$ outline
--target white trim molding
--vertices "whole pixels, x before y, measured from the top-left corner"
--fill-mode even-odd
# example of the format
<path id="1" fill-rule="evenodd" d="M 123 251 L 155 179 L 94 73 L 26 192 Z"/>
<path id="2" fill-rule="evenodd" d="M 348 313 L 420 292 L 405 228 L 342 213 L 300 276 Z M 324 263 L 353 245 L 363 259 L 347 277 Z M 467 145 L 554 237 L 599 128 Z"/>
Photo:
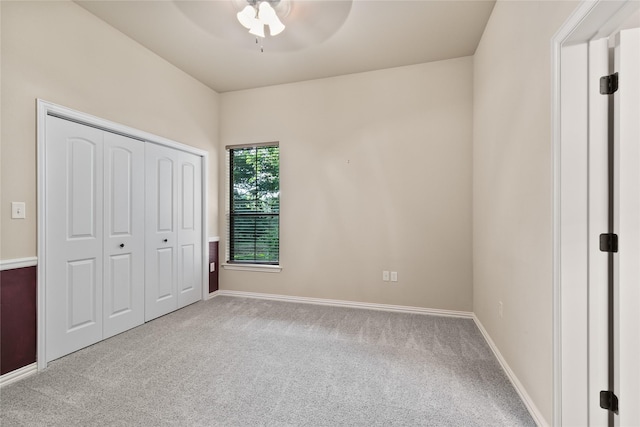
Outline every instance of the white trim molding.
<path id="1" fill-rule="evenodd" d="M 25 258 L 20 258 L 4 260 L 0 260 L 0 271 L 29 267 L 37 266 L 38 262 L 38 257 L 27 257 Z"/>
<path id="2" fill-rule="evenodd" d="M 37 100 L 39 117 L 44 119 L 47 115 L 51 115 L 108 131 L 143 141 L 146 141 L 194 154 L 201 157 L 207 155 L 207 151 L 147 132 L 98 117 L 40 99 Z"/>
<path id="3" fill-rule="evenodd" d="M 282 271 L 282 267 L 279 265 L 271 265 L 249 264 L 235 264 L 223 263 L 222 265 L 223 269 L 227 270 L 244 271 L 255 272 L 278 273 Z"/>
<path id="4" fill-rule="evenodd" d="M 491 349 L 510 381 L 532 417 L 538 426 L 543 427 L 549 426 L 549 424 L 535 404 L 523 385 L 519 380 L 504 358 L 486 330 L 478 318 L 473 313 L 473 320 Z"/>
<path id="5" fill-rule="evenodd" d="M 226 296 L 250 298 L 311 304 L 363 309 L 416 314 L 422 314 L 451 317 L 466 318 L 473 318 L 473 312 L 447 310 L 418 307 L 360 302 L 307 297 L 293 296 L 274 294 L 246 292 L 244 291 L 220 290 L 210 294 L 211 298 L 219 296 Z"/>
<path id="6" fill-rule="evenodd" d="M 12 383 L 16 382 L 34 374 L 38 372 L 37 363 L 33 363 L 0 376 L 0 388 L 4 387 Z"/>
<path id="7" fill-rule="evenodd" d="M 220 237 L 218 236 L 212 236 L 214 237 L 209 237 L 208 241 L 211 242 L 218 242 L 220 241 Z"/>
<path id="8" fill-rule="evenodd" d="M 209 300 L 214 298 L 214 297 L 218 296 L 220 291 L 218 290 L 213 292 L 208 293 L 205 299 L 205 300 Z"/>

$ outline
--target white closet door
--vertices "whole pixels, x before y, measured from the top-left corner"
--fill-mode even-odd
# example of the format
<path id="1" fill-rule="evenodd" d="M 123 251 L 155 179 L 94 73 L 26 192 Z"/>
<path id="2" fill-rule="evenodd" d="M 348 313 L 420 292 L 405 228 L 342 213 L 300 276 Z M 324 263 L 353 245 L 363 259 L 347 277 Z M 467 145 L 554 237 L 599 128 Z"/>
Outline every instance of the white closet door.
<path id="1" fill-rule="evenodd" d="M 182 307 L 200 300 L 202 295 L 202 229 L 201 164 L 201 157 L 186 153 L 177 153 L 179 157 L 179 180 L 178 239 L 177 245 L 178 265 L 178 306 Z"/>
<path id="2" fill-rule="evenodd" d="M 146 155 L 146 186 L 145 190 L 146 206 L 145 220 L 146 224 L 145 279 L 145 320 L 149 321 L 177 309 L 177 264 L 178 256 L 176 252 L 178 197 L 178 179 L 179 167 L 176 156 L 177 151 L 150 143 L 146 143 L 145 147 Z"/>
<path id="3" fill-rule="evenodd" d="M 102 238 L 103 232 L 102 214 L 103 208 L 103 152 L 102 148 L 103 132 L 97 129 L 49 116 L 46 123 L 47 148 L 45 162 L 47 187 L 47 196 L 44 208 L 46 212 L 46 310 L 47 323 L 46 340 L 46 360 L 50 361 L 101 340 L 103 335 L 102 264 L 103 242 Z"/>
<path id="4" fill-rule="evenodd" d="M 104 182 L 105 199 L 104 208 L 104 286 L 103 290 L 104 304 L 104 339 L 144 323 L 144 252 L 145 248 L 144 229 L 144 142 L 105 131 L 104 138 L 104 155 L 105 159 Z"/>

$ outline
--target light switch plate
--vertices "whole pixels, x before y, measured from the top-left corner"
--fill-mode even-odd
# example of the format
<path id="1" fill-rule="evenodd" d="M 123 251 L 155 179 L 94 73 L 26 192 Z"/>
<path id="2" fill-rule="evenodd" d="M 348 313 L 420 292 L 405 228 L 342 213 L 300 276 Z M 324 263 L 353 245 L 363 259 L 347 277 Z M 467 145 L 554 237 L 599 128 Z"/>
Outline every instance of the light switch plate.
<path id="1" fill-rule="evenodd" d="M 215 270 L 215 263 L 210 263 L 210 272 L 214 272 Z"/>
<path id="2" fill-rule="evenodd" d="M 392 283 L 393 282 L 397 282 L 398 280 L 398 273 L 394 271 L 391 271 L 390 275 Z"/>
<path id="3" fill-rule="evenodd" d="M 26 217 L 26 209 L 25 202 L 13 202 L 11 203 L 12 211 L 12 219 L 25 219 Z"/>

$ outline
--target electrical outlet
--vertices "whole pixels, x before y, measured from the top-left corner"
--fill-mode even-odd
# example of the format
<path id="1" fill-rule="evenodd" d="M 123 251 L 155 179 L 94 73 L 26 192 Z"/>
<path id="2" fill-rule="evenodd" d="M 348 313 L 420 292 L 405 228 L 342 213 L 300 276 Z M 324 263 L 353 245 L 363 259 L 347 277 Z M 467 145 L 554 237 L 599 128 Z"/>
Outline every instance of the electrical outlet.
<path id="1" fill-rule="evenodd" d="M 499 301 L 498 313 L 500 318 L 503 318 L 503 302 L 501 301 Z"/>
<path id="2" fill-rule="evenodd" d="M 11 218 L 14 219 L 25 219 L 26 217 L 26 210 L 25 203 L 23 202 L 12 202 L 11 204 L 12 210 L 12 214 Z"/>
<path id="3" fill-rule="evenodd" d="M 389 271 L 383 271 L 382 278 L 383 281 L 388 281 L 390 280 Z"/>
<path id="4" fill-rule="evenodd" d="M 392 282 L 397 282 L 398 280 L 398 273 L 394 271 L 391 271 L 390 276 Z"/>

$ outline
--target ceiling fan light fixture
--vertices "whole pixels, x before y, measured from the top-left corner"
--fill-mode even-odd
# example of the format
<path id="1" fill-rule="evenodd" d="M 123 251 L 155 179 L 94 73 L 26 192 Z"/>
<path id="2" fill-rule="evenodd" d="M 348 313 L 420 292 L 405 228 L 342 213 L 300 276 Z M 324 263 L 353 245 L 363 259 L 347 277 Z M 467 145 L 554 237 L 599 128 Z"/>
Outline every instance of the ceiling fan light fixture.
<path id="1" fill-rule="evenodd" d="M 248 29 L 251 29 L 257 19 L 256 18 L 256 11 L 254 7 L 248 4 L 243 10 L 237 13 L 237 18 L 241 25 Z"/>
<path id="2" fill-rule="evenodd" d="M 269 26 L 271 36 L 279 35 L 285 28 L 284 24 L 281 22 L 272 6 L 267 1 L 263 1 L 259 7 L 259 18 L 264 24 Z"/>
<path id="3" fill-rule="evenodd" d="M 279 34 L 286 28 L 284 24 L 283 25 L 281 21 L 277 20 L 277 22 L 269 24 L 268 23 L 270 34 L 271 36 L 275 36 Z"/>
<path id="4" fill-rule="evenodd" d="M 264 27 L 269 25 L 269 35 L 274 36 L 279 34 L 285 29 L 285 25 L 281 22 L 275 10 L 271 4 L 271 0 L 245 0 L 249 3 L 241 11 L 237 13 L 237 18 L 241 25 L 248 29 L 250 34 L 263 38 L 265 37 Z M 283 0 L 275 1 L 277 5 Z"/>
<path id="5" fill-rule="evenodd" d="M 258 37 L 264 38 L 265 37 L 264 28 L 264 24 L 260 19 L 256 19 L 249 31 L 249 33 Z"/>
<path id="6" fill-rule="evenodd" d="M 266 24 L 272 22 L 273 17 L 277 18 L 275 11 L 269 2 L 265 0 L 260 3 L 258 7 L 258 15 L 261 20 Z"/>

